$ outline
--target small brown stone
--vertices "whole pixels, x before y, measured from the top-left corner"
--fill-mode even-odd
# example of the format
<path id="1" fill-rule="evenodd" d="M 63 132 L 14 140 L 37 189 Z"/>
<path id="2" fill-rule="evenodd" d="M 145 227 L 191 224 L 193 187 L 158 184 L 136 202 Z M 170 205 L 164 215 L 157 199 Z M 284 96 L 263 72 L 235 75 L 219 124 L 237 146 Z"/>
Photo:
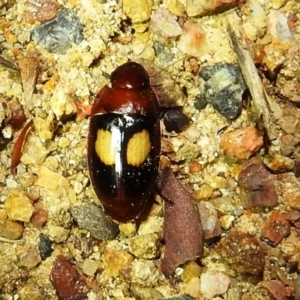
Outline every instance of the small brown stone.
<path id="1" fill-rule="evenodd" d="M 62 300 L 67 300 L 72 299 L 81 300 L 86 299 L 89 291 L 89 287 L 87 285 L 85 277 L 81 276 L 76 269 L 66 258 L 61 255 L 59 255 L 54 262 L 54 266 L 51 273 L 51 277 L 53 284 L 58 296 Z"/>
<path id="2" fill-rule="evenodd" d="M 289 223 L 283 214 L 277 211 L 273 211 L 268 222 L 265 226 L 262 231 L 262 236 L 270 241 L 275 243 L 277 244 L 279 243 L 286 237 L 290 234 L 291 227 Z"/>
<path id="3" fill-rule="evenodd" d="M 42 209 L 37 209 L 33 214 L 30 220 L 30 221 L 35 227 L 39 228 L 44 226 L 48 220 L 48 212 L 46 210 Z"/>
<path id="4" fill-rule="evenodd" d="M 15 240 L 21 238 L 24 230 L 24 227 L 19 223 L 14 221 L 8 220 L 0 220 L 0 236 L 1 236 L 8 239 Z"/>
<path id="5" fill-rule="evenodd" d="M 269 207 L 276 206 L 278 199 L 274 184 L 273 179 L 271 175 L 266 169 L 263 164 L 260 158 L 253 158 L 247 163 L 239 174 L 238 178 L 238 182 L 241 189 L 241 201 L 244 208 L 263 207 Z"/>
<path id="6" fill-rule="evenodd" d="M 203 169 L 202 165 L 195 161 L 194 161 L 190 163 L 189 166 L 189 172 L 192 173 L 196 173 L 202 170 Z"/>

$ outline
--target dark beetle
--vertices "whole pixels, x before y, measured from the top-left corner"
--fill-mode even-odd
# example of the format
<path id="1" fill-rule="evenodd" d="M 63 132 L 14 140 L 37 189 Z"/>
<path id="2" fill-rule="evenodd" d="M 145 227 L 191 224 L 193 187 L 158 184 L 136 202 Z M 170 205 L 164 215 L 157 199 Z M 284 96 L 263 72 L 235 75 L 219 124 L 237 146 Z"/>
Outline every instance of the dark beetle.
<path id="1" fill-rule="evenodd" d="M 149 211 L 154 201 L 155 183 L 158 174 L 160 147 L 160 127 L 159 122 L 160 110 L 158 101 L 150 85 L 149 76 L 145 69 L 139 64 L 132 62 L 128 62 L 117 68 L 111 75 L 111 87 L 104 86 L 97 95 L 92 109 L 89 128 L 88 145 L 88 164 L 90 176 L 93 187 L 107 214 L 114 219 L 121 222 L 126 222 L 141 217 Z"/>

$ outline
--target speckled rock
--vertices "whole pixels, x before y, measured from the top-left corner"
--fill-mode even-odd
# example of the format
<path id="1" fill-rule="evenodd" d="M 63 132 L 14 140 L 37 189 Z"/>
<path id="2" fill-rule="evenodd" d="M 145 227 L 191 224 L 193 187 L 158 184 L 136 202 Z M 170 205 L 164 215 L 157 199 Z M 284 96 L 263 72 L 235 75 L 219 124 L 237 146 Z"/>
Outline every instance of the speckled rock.
<path id="1" fill-rule="evenodd" d="M 217 271 L 207 270 L 206 272 L 202 273 L 200 278 L 201 282 L 200 288 L 203 296 L 208 299 L 213 299 L 215 296 L 224 294 L 227 291 L 231 281 L 230 279 L 225 273 Z"/>
<path id="2" fill-rule="evenodd" d="M 238 231 L 233 231 L 220 241 L 219 247 L 221 251 L 221 254 L 232 269 L 240 273 L 257 275 L 261 274 L 264 269 L 264 254 L 258 243 L 256 238 L 247 234 L 236 232 Z"/>
<path id="3" fill-rule="evenodd" d="M 268 221 L 262 230 L 262 237 L 263 237 L 276 244 L 280 243 L 282 240 L 290 234 L 291 227 L 290 224 L 283 214 L 277 211 L 273 211 Z"/>
<path id="4" fill-rule="evenodd" d="M 244 208 L 261 207 L 267 207 L 276 206 L 278 198 L 275 188 L 274 182 L 271 174 L 267 170 L 264 166 L 260 158 L 254 158 L 247 162 L 247 163 L 239 174 L 238 178 L 238 182 L 241 190 L 241 201 Z"/>
<path id="5" fill-rule="evenodd" d="M 106 267 L 106 269 L 107 273 L 114 277 L 118 276 L 120 271 L 120 270 L 128 268 L 134 259 L 134 258 L 130 253 L 125 250 L 117 250 L 107 249 L 104 253 L 103 257 Z"/>
<path id="6" fill-rule="evenodd" d="M 77 17 L 70 11 L 66 9 L 61 9 L 52 20 L 46 21 L 32 31 L 32 39 L 38 42 L 44 48 L 51 52 L 64 54 L 72 45 L 72 43 L 79 44 L 83 40 L 82 29 L 82 25 Z"/>
<path id="7" fill-rule="evenodd" d="M 239 115 L 241 111 L 242 101 L 242 95 L 246 89 L 246 88 L 240 68 L 237 66 L 229 63 L 225 63 L 221 62 L 210 66 L 204 67 L 201 71 L 199 75 L 205 82 L 205 96 L 207 101 L 211 103 L 214 108 L 223 116 L 229 119 L 235 119 Z"/>
<path id="8" fill-rule="evenodd" d="M 79 227 L 88 230 L 94 238 L 101 240 L 107 240 L 116 238 L 119 232 L 117 223 L 115 223 L 107 216 L 102 208 L 92 203 L 86 203 L 86 204 L 74 206 L 70 209 L 72 215 L 78 224 Z"/>
<path id="9" fill-rule="evenodd" d="M 131 19 L 133 23 L 141 23 L 146 21 L 150 19 L 151 9 L 152 11 L 152 4 L 153 6 L 152 0 L 134 0 L 136 1 L 129 0 L 125 0 L 121 3 L 123 3 L 123 8 L 126 15 Z"/>
<path id="10" fill-rule="evenodd" d="M 19 223 L 14 221 L 8 220 L 1 220 L 0 223 L 0 236 L 11 240 L 16 240 L 22 237 L 23 231 L 24 231 L 24 227 Z"/>
<path id="11" fill-rule="evenodd" d="M 4 207 L 7 213 L 9 218 L 12 220 L 16 220 L 25 222 L 29 222 L 32 215 L 34 211 L 34 208 L 30 200 L 26 194 L 25 192 L 15 189 L 17 190 L 11 190 L 8 195 L 5 201 Z"/>
<path id="12" fill-rule="evenodd" d="M 139 236 L 134 238 L 129 241 L 129 251 L 135 256 L 139 258 L 148 259 L 153 259 L 158 256 L 159 242 L 159 236 L 156 234 L 147 234 L 149 235 L 145 235 Z"/>
<path id="13" fill-rule="evenodd" d="M 225 154 L 230 156 L 234 156 L 240 159 L 247 159 L 253 154 L 259 151 L 263 145 L 263 133 L 258 130 L 254 127 L 248 125 L 247 127 L 240 129 L 235 130 L 221 135 L 220 142 L 221 147 L 224 149 Z"/>
<path id="14" fill-rule="evenodd" d="M 200 25 L 196 23 L 187 23 L 189 22 L 185 23 L 182 29 L 183 30 L 181 35 L 177 44 L 177 48 L 184 53 L 185 53 L 192 56 L 198 57 L 202 55 L 201 50 L 202 47 L 205 42 L 206 38 L 205 32 L 201 25 Z"/>

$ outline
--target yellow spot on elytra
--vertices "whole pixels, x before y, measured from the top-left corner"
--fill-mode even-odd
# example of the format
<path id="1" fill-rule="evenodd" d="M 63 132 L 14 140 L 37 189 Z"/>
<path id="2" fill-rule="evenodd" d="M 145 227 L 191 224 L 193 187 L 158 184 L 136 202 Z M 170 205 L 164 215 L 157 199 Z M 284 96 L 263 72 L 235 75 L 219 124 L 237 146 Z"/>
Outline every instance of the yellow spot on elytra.
<path id="1" fill-rule="evenodd" d="M 111 131 L 103 130 L 102 129 L 97 131 L 97 138 L 95 144 L 95 149 L 98 156 L 103 163 L 107 165 L 112 165 L 115 163 L 116 151 L 117 150 L 112 147 L 112 135 Z"/>
<path id="2" fill-rule="evenodd" d="M 148 131 L 144 130 L 141 130 L 143 131 L 134 134 L 130 139 L 128 143 L 126 156 L 127 160 L 127 163 L 134 166 L 140 166 L 145 160 L 149 154 L 150 152 L 151 146 L 150 139 Z"/>

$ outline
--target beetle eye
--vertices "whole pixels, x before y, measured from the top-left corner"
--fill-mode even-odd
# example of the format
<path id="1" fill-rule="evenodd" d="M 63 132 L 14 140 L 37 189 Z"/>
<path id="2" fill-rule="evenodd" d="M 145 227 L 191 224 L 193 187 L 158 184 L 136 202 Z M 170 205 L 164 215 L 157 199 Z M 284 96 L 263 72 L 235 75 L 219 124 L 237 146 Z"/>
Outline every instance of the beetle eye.
<path id="1" fill-rule="evenodd" d="M 112 73 L 111 78 L 112 88 L 129 89 L 136 89 L 136 90 L 150 87 L 149 75 L 148 74 L 144 68 L 140 65 L 134 62 L 129 62 L 119 67 Z"/>

